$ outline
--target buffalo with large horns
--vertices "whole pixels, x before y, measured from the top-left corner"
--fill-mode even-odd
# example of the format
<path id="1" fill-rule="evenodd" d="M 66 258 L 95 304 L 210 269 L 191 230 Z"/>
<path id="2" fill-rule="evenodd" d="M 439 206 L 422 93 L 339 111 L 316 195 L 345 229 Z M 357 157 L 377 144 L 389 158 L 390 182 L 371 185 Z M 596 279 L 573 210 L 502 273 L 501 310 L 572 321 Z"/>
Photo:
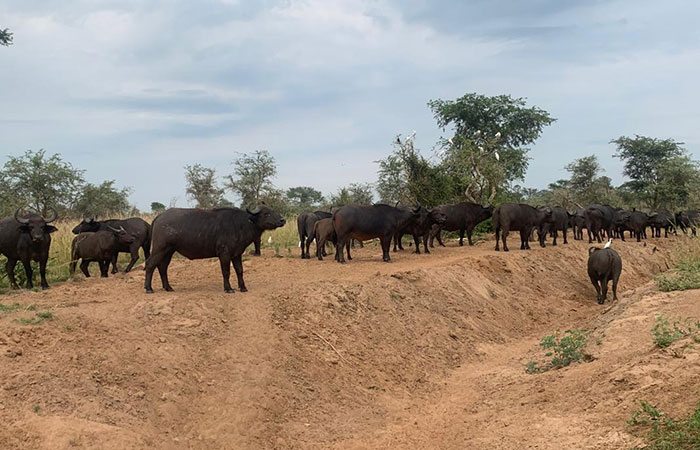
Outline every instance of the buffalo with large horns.
<path id="1" fill-rule="evenodd" d="M 49 287 L 46 278 L 46 269 L 51 241 L 51 234 L 58 229 L 49 224 L 57 219 L 57 213 L 53 208 L 49 208 L 52 215 L 46 218 L 38 214 L 29 214 L 24 217 L 20 216 L 20 209 L 16 210 L 13 216 L 0 219 L 0 253 L 7 257 L 6 270 L 12 288 L 18 288 L 15 278 L 14 269 L 18 260 L 22 262 L 27 277 L 26 286 L 27 290 L 33 288 L 31 260 L 39 263 L 42 290 Z"/>

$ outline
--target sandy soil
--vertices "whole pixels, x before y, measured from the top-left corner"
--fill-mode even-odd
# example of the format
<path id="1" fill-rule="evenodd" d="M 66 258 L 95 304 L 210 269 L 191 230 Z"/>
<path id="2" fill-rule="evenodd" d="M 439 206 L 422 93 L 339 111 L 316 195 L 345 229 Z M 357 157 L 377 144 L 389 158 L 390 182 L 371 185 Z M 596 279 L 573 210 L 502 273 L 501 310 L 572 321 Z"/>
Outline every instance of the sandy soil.
<path id="1" fill-rule="evenodd" d="M 49 449 L 258 449 L 398 448 L 589 449 L 629 448 L 640 443 L 625 423 L 641 398 L 676 411 L 689 411 L 700 398 L 700 352 L 681 343 L 663 351 L 654 348 L 650 332 L 656 314 L 700 318 L 700 292 L 660 294 L 649 281 L 653 275 L 667 268 L 672 240 L 652 239 L 646 244 L 615 242 L 624 262 L 619 302 L 598 306 L 585 271 L 588 244 L 578 242 L 529 251 L 493 252 L 491 241 L 472 247 L 436 248 L 432 255 L 396 254 L 394 264 L 381 263 L 381 251 L 372 245 L 355 252 L 355 259 L 346 265 L 266 255 L 244 262 L 249 293 L 223 294 L 218 262 L 174 260 L 170 272 L 173 294 L 158 289 L 152 296 L 142 292 L 143 271 L 102 280 L 77 278 L 45 292 L 19 292 L 0 298 L 2 304 L 36 305 L 37 311 L 50 310 L 56 318 L 36 325 L 22 325 L 17 319 L 34 317 L 35 311 L 0 312 L 0 449 Z M 570 328 L 591 330 L 594 361 L 536 375 L 525 374 L 524 364 L 543 355 L 537 344 L 543 335 Z"/>

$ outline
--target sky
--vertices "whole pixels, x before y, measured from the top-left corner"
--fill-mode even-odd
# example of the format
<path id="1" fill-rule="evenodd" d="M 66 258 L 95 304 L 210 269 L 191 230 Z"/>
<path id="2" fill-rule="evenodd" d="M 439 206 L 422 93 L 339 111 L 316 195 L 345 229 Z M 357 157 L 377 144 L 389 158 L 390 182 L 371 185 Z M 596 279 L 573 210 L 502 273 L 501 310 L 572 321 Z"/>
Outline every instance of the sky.
<path id="1" fill-rule="evenodd" d="M 431 99 L 454 99 L 471 92 L 487 95 L 511 94 L 547 111 L 557 119 L 530 148 L 531 162 L 523 185 L 540 188 L 567 175 L 563 167 L 574 159 L 595 153 L 615 184 L 623 182 L 621 162 L 614 158 L 610 139 L 637 134 L 681 141 L 696 160 L 700 158 L 700 26 L 700 3 L 675 0 L 584 0 L 255 0 L 1 0 L 0 26 L 14 32 L 14 45 L 0 48 L 0 158 L 42 148 L 85 170 L 86 179 L 94 183 L 115 179 L 118 186 L 132 188 L 131 202 L 145 211 L 153 201 L 184 206 L 192 204 L 186 197 L 183 166 L 196 163 L 215 168 L 221 177 L 231 173 L 236 154 L 268 149 L 278 162 L 277 187 L 310 185 L 328 194 L 351 182 L 376 182 L 377 160 L 389 155 L 395 135 L 416 132 L 415 145 L 428 157 L 439 137 L 450 134 L 438 128 L 427 103 Z"/>

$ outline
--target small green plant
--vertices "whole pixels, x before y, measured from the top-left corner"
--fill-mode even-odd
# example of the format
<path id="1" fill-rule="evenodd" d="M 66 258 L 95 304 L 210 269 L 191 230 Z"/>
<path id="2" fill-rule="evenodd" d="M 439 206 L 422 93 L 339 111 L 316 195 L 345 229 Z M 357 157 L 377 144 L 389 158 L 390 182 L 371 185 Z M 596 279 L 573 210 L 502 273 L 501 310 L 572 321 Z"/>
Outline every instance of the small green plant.
<path id="1" fill-rule="evenodd" d="M 38 414 L 40 410 L 40 406 L 38 405 L 34 405 L 33 408 L 33 412 L 37 414 Z"/>
<path id="2" fill-rule="evenodd" d="M 700 446 L 700 402 L 689 419 L 672 419 L 650 403 L 643 400 L 640 402 L 641 408 L 633 413 L 628 421 L 630 425 L 646 431 L 645 436 L 648 445 L 643 448 L 651 450 L 697 450 Z"/>
<path id="3" fill-rule="evenodd" d="M 676 319 L 671 323 L 668 318 L 662 315 L 658 315 L 654 326 L 651 331 L 654 343 L 657 347 L 662 348 L 668 347 L 675 342 L 687 336 L 691 336 L 696 343 L 700 337 L 700 322 L 693 323 L 689 317 L 684 320 Z"/>
<path id="4" fill-rule="evenodd" d="M 562 334 L 558 331 L 554 334 L 543 337 L 540 343 L 540 347 L 546 350 L 545 357 L 552 358 L 543 365 L 541 365 L 535 361 L 530 361 L 526 366 L 526 372 L 531 374 L 559 368 L 565 367 L 575 362 L 579 362 L 583 360 L 589 360 L 590 356 L 584 350 L 587 344 L 588 336 L 588 332 L 578 329 L 567 330 Z"/>
<path id="5" fill-rule="evenodd" d="M 0 313 L 5 312 L 12 312 L 17 310 L 21 308 L 23 306 L 18 303 L 15 303 L 11 305 L 5 305 L 1 303 L 0 304 Z"/>
<path id="6" fill-rule="evenodd" d="M 51 311 L 47 311 L 36 312 L 34 317 L 30 318 L 22 318 L 18 319 L 18 322 L 24 325 L 37 325 L 42 323 L 47 320 L 53 320 L 55 317 Z"/>
<path id="7" fill-rule="evenodd" d="M 675 249 L 674 254 L 675 263 L 672 269 L 655 277 L 660 290 L 665 291 L 670 291 L 694 289 L 700 289 L 700 240 L 687 238 L 683 240 L 679 246 Z"/>

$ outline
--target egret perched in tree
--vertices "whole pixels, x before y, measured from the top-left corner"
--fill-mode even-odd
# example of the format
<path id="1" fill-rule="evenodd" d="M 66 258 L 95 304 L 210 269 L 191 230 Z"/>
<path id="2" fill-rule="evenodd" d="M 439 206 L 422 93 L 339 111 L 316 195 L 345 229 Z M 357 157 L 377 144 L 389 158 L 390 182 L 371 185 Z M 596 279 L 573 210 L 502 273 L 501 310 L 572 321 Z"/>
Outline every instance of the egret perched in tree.
<path id="1" fill-rule="evenodd" d="M 497 151 L 494 151 L 494 155 L 497 161 L 500 161 L 500 159 L 499 155 Z"/>
<path id="2" fill-rule="evenodd" d="M 500 138 L 501 137 L 501 133 L 499 132 L 498 131 L 495 135 L 496 138 Z"/>

